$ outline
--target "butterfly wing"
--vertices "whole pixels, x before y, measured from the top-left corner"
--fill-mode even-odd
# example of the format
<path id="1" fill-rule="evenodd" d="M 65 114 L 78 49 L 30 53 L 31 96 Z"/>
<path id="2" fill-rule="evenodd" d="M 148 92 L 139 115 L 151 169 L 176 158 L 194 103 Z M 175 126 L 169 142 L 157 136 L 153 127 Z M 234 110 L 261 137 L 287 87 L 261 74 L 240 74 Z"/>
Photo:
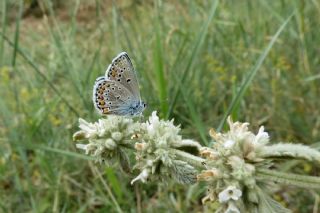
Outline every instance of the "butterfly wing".
<path id="1" fill-rule="evenodd" d="M 106 76 L 111 80 L 117 82 L 125 87 L 132 95 L 135 101 L 136 100 L 140 100 L 140 96 L 139 87 L 136 75 L 136 72 L 130 59 L 127 53 L 123 52 L 118 55 L 118 56 L 114 58 L 112 62 L 109 66 L 106 72 Z"/>
<path id="2" fill-rule="evenodd" d="M 133 96 L 128 90 L 128 89 L 118 82 L 108 79 L 104 76 L 96 79 L 95 84 L 93 90 L 93 100 L 95 108 L 102 114 L 126 115 L 130 113 L 130 106 L 133 100 Z"/>

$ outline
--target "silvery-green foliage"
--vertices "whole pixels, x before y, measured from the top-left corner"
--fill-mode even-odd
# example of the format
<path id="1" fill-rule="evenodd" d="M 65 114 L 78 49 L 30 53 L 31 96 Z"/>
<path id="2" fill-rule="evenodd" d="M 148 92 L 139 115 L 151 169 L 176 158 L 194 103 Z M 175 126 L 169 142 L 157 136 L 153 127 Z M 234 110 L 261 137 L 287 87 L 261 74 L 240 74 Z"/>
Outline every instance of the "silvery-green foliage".
<path id="1" fill-rule="evenodd" d="M 148 121 L 142 124 L 142 130 L 137 138 L 138 142 L 134 145 L 137 151 L 136 156 L 137 161 L 135 168 L 141 171 L 148 171 L 148 177 L 151 179 L 159 179 L 166 181 L 172 178 L 178 182 L 184 184 L 190 184 L 196 182 L 196 175 L 197 171 L 191 163 L 186 160 L 186 155 L 191 157 L 192 155 L 188 153 L 189 150 L 191 154 L 198 153 L 201 146 L 196 142 L 191 140 L 183 140 L 180 134 L 180 127 L 173 124 L 173 120 L 169 121 L 160 120 L 154 111 L 148 120 Z"/>
<path id="2" fill-rule="evenodd" d="M 320 154 L 317 150 L 307 146 L 299 144 L 279 143 L 277 144 L 263 147 L 257 154 L 258 155 L 264 158 L 270 158 L 283 157 L 299 159 L 299 158 L 304 159 L 310 161 L 315 161 L 320 162 Z"/>
<path id="3" fill-rule="evenodd" d="M 206 181 L 208 188 L 207 196 L 203 200 L 204 202 L 209 201 L 219 201 L 221 205 L 220 211 L 229 212 L 237 212 L 236 209 L 247 212 L 257 212 L 261 213 L 276 212 L 286 213 L 291 211 L 284 207 L 270 196 L 270 184 L 277 182 L 285 184 L 311 188 L 319 188 L 320 178 L 286 173 L 270 169 L 275 164 L 272 159 L 282 157 L 282 159 L 291 158 L 300 158 L 312 161 L 319 161 L 320 153 L 316 150 L 303 145 L 283 144 L 269 145 L 269 136 L 262 126 L 256 135 L 248 130 L 248 123 L 233 122 L 229 117 L 228 122 L 230 129 L 227 133 L 216 133 L 213 129 L 209 132 L 215 142 L 211 148 L 203 147 L 201 151 L 201 155 L 206 158 L 206 169 L 196 176 L 199 181 Z"/>
<path id="4" fill-rule="evenodd" d="M 94 123 L 87 122 L 79 118 L 80 130 L 73 135 L 74 141 L 87 140 L 86 144 L 76 144 L 77 148 L 85 150 L 85 153 L 94 157 L 100 162 L 118 161 L 124 171 L 131 171 L 130 161 L 127 155 L 129 149 L 135 150 L 136 163 L 133 168 L 140 172 L 131 182 L 132 184 L 139 180 L 144 183 L 148 181 L 159 180 L 165 181 L 174 180 L 179 183 L 186 184 L 191 184 L 197 181 L 204 181 L 207 186 L 207 195 L 202 199 L 203 203 L 208 201 L 220 203 L 217 211 L 230 213 L 247 212 L 259 213 L 276 212 L 286 213 L 291 211 L 284 207 L 270 196 L 277 183 L 307 188 L 320 189 L 320 178 L 277 171 L 274 159 L 280 160 L 291 159 L 302 159 L 320 162 L 320 153 L 315 149 L 302 145 L 280 143 L 273 145 L 269 145 L 269 136 L 262 126 L 256 135 L 248 129 L 248 123 L 233 122 L 229 117 L 228 122 L 230 129 L 227 133 L 217 133 L 213 130 L 209 131 L 214 142 L 212 147 L 202 147 L 198 142 L 188 139 L 183 139 L 180 134 L 180 127 L 173 124 L 173 120 L 169 121 L 160 120 L 154 111 L 146 122 L 135 122 L 130 118 L 119 116 L 109 116 Z"/>
<path id="5" fill-rule="evenodd" d="M 115 161 L 119 161 L 122 168 L 126 171 L 130 170 L 129 160 L 125 150 L 122 150 L 127 147 L 133 146 L 132 136 L 140 131 L 140 124 L 134 121 L 130 118 L 123 117 L 117 116 L 108 116 L 108 117 L 101 119 L 94 123 L 90 123 L 80 118 L 79 123 L 80 130 L 73 135 L 73 139 L 76 141 L 84 140 L 88 140 L 89 143 L 85 144 L 76 144 L 77 148 L 85 150 L 85 153 L 94 157 L 99 163 L 105 162 L 107 163 L 113 160 Z"/>
<path id="6" fill-rule="evenodd" d="M 266 169 L 270 167 L 272 162 L 270 161 L 264 161 L 264 159 L 257 155 L 269 142 L 269 137 L 262 126 L 256 135 L 248 130 L 248 123 L 233 122 L 229 117 L 228 122 L 230 130 L 224 134 L 220 133 L 216 133 L 213 129 L 209 132 L 215 142 L 212 148 L 204 147 L 201 152 L 206 159 L 206 164 L 207 170 L 202 171 L 197 177 L 199 181 L 204 181 L 208 182 L 209 192 L 203 201 L 209 200 L 213 201 L 218 197 L 222 207 L 225 212 L 229 212 L 231 200 L 233 210 L 238 209 L 244 209 L 249 212 L 255 212 L 256 209 L 259 212 L 266 212 L 260 210 L 265 210 L 263 204 L 265 204 L 273 211 L 277 211 L 277 205 L 273 205 L 277 202 L 265 194 L 256 191 L 259 180 L 255 177 L 257 167 Z"/>
<path id="7" fill-rule="evenodd" d="M 173 167 L 168 167 L 172 170 L 171 173 L 173 177 L 178 183 L 185 184 L 191 184 L 196 182 L 196 178 L 197 170 L 193 167 L 184 161 L 178 160 L 174 160 L 172 166 Z"/>

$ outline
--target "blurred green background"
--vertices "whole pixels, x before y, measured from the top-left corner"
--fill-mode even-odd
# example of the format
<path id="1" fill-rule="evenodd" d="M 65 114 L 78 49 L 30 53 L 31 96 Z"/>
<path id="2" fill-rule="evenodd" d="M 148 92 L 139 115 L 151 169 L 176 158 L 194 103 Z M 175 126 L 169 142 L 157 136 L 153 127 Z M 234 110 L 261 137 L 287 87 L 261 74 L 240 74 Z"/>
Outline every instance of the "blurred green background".
<path id="1" fill-rule="evenodd" d="M 146 119 L 154 109 L 165 119 L 174 118 L 176 124 L 181 124 L 184 138 L 194 138 L 204 145 L 210 145 L 210 139 L 207 133 L 210 127 L 224 129 L 223 121 L 229 111 L 235 120 L 249 121 L 253 130 L 257 131 L 259 125 L 264 125 L 269 133 L 273 142 L 285 141 L 319 146 L 320 132 L 320 2 L 316 0 L 229 1 L 175 0 L 171 1 L 85 0 L 1 0 L 0 5 L 0 160 L 0 212 L 192 212 L 211 211 L 215 205 L 200 205 L 206 190 L 201 185 L 183 186 L 173 183 L 167 185 L 154 183 L 130 185 L 131 176 L 122 174 L 117 167 L 108 168 L 94 164 L 81 151 L 77 150 L 71 136 L 78 128 L 78 117 L 95 122 L 99 117 L 93 107 L 91 94 L 94 80 L 103 74 L 111 61 L 120 51 L 127 51 L 137 70 L 143 99 L 149 104 L 144 114 Z M 319 196 L 313 191 L 283 187 L 273 196 L 295 212 L 310 212 L 318 206 Z M 294 161 L 279 167 L 284 170 L 292 169 L 298 173 L 318 175 L 317 167 Z"/>

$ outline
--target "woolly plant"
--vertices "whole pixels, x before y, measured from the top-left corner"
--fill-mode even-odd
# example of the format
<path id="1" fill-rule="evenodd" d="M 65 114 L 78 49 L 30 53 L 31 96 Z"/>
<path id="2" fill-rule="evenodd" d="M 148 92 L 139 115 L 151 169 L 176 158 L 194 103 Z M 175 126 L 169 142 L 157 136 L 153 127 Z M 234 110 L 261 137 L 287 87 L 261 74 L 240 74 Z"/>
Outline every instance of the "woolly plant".
<path id="1" fill-rule="evenodd" d="M 181 184 L 193 184 L 197 182 L 204 182 L 207 188 L 207 195 L 202 199 L 202 203 L 217 202 L 220 206 L 214 211 L 219 212 L 255 212 L 259 213 L 286 212 L 292 212 L 272 198 L 271 194 L 279 184 L 283 184 L 314 189 L 320 188 L 320 178 L 311 176 L 288 173 L 279 171 L 276 166 L 279 162 L 294 159 L 300 159 L 318 163 L 320 159 L 320 152 L 305 145 L 284 143 L 269 144 L 269 136 L 262 126 L 256 135 L 248 129 L 248 123 L 233 122 L 229 116 L 228 121 L 230 131 L 223 133 L 218 133 L 211 129 L 209 133 L 212 138 L 212 146 L 206 147 L 191 139 L 183 139 L 180 133 L 180 127 L 173 124 L 173 120 L 169 121 L 161 120 L 154 111 L 146 122 L 135 121 L 131 118 L 111 115 L 94 123 L 90 123 L 79 118 L 80 130 L 72 136 L 75 141 L 84 140 L 89 143 L 83 144 L 76 144 L 77 148 L 85 150 L 86 154 L 95 158 L 98 162 L 110 165 L 118 161 L 125 172 L 138 171 L 136 177 L 132 179 L 131 184 L 140 181 L 144 183 L 150 181 L 175 181 Z M 127 154 L 130 149 L 135 155 L 135 164 L 132 168 Z"/>

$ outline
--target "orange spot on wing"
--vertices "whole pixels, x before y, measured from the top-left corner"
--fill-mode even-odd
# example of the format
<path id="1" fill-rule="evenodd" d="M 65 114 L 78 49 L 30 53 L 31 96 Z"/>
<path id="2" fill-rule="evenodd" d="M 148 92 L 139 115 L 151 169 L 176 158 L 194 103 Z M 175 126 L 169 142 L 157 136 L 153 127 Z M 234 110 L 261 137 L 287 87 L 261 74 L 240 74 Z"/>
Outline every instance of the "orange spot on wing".
<path id="1" fill-rule="evenodd" d="M 98 91 L 99 94 L 103 94 L 104 90 L 100 88 Z"/>

